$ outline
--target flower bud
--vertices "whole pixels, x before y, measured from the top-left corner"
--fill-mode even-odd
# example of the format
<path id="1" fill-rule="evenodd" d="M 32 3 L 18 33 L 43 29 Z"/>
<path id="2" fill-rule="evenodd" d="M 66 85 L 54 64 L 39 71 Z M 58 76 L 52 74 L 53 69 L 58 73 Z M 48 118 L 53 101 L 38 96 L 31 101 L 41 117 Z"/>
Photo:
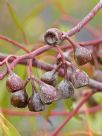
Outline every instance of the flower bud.
<path id="1" fill-rule="evenodd" d="M 61 98 L 66 99 L 72 97 L 74 94 L 74 88 L 71 82 L 66 80 L 62 80 L 59 84 L 58 87 L 58 91 L 61 96 Z"/>
<path id="2" fill-rule="evenodd" d="M 45 107 L 43 103 L 42 104 L 39 93 L 36 93 L 32 94 L 33 95 L 29 98 L 28 107 L 31 112 L 32 111 L 37 112 L 42 111 L 46 108 Z"/>
<path id="3" fill-rule="evenodd" d="M 79 46 L 78 45 L 75 49 L 75 53 L 74 56 L 77 63 L 77 64 L 82 65 L 83 65 L 91 61 L 92 59 L 91 51 L 83 47 Z"/>
<path id="4" fill-rule="evenodd" d="M 23 89 L 24 83 L 23 81 L 17 74 L 13 73 L 12 74 L 11 73 L 7 79 L 6 84 L 6 85 L 10 92 L 13 92 Z"/>
<path id="5" fill-rule="evenodd" d="M 49 104 L 54 101 L 57 100 L 58 100 L 59 97 L 57 92 L 55 88 L 53 86 L 46 84 L 41 84 L 40 86 L 41 92 L 40 90 L 40 95 L 41 101 L 45 104 Z"/>
<path id="6" fill-rule="evenodd" d="M 19 91 L 11 93 L 11 103 L 14 107 L 21 108 L 25 108 L 27 106 L 28 102 L 28 96 L 26 92 L 26 90 L 19 90 Z"/>
<path id="7" fill-rule="evenodd" d="M 89 84 L 89 78 L 87 74 L 86 72 L 85 74 L 85 72 L 78 69 L 74 70 L 76 71 L 73 71 L 70 77 L 70 79 L 75 88 L 79 88 L 85 86 Z"/>

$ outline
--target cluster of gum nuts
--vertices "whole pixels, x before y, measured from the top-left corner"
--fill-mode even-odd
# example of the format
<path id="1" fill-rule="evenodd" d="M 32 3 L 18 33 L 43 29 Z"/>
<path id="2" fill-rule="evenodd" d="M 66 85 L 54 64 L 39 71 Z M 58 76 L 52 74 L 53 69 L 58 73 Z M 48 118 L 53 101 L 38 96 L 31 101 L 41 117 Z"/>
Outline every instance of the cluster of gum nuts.
<path id="1" fill-rule="evenodd" d="M 89 80 L 88 75 L 84 72 L 76 68 L 74 68 L 69 80 L 65 79 L 64 79 L 58 83 L 58 75 L 57 71 L 56 74 L 53 70 L 51 71 L 45 72 L 42 76 L 40 82 L 36 82 L 38 83 L 40 88 L 39 91 L 34 90 L 33 89 L 32 94 L 28 99 L 28 95 L 26 91 L 26 87 L 24 85 L 24 81 L 16 74 L 12 72 L 8 77 L 6 83 L 8 89 L 11 94 L 11 99 L 10 97 L 11 103 L 12 105 L 18 108 L 24 108 L 28 105 L 29 110 L 35 112 L 43 111 L 45 109 L 45 105 L 48 105 L 57 100 L 61 99 L 65 99 L 73 97 L 74 93 L 74 88 L 77 88 L 82 87 L 88 84 Z"/>
<path id="2" fill-rule="evenodd" d="M 21 108 L 23 108 L 27 106 L 28 105 L 29 110 L 35 112 L 43 111 L 45 109 L 45 105 L 49 105 L 50 104 L 54 101 L 61 99 L 65 99 L 73 97 L 74 93 L 74 88 L 79 88 L 88 85 L 89 81 L 89 78 L 87 74 L 86 73 L 75 66 L 71 65 L 70 70 L 69 69 L 67 70 L 68 76 L 58 83 L 58 71 L 56 72 L 53 70 L 46 72 L 42 75 L 41 80 L 37 79 L 36 81 L 34 77 L 34 81 L 39 84 L 39 91 L 34 90 L 31 92 L 33 92 L 31 96 L 28 99 L 28 95 L 26 91 L 26 86 L 24 85 L 24 81 L 16 74 L 12 72 L 9 76 L 6 82 L 7 86 L 7 87 L 11 93 L 11 104 L 16 107 Z M 76 61 L 79 65 L 83 65 L 92 60 L 91 55 L 91 54 L 89 50 L 79 45 L 75 47 L 74 52 L 74 56 Z M 46 43 L 47 43 L 50 45 L 54 44 L 58 44 L 58 42 L 56 42 L 60 40 L 61 33 L 55 28 L 54 28 L 47 31 L 44 38 L 45 38 Z"/>

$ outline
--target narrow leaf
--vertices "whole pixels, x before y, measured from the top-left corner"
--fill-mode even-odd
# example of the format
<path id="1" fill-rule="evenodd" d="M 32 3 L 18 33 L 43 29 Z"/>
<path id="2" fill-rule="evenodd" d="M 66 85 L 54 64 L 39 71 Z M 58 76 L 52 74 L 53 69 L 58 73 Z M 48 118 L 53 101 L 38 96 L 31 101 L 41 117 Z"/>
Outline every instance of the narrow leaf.
<path id="1" fill-rule="evenodd" d="M 4 135 L 5 136 L 20 136 L 20 135 L 16 129 L 4 116 L 0 113 L 0 130 L 2 130 Z"/>
<path id="2" fill-rule="evenodd" d="M 18 16 L 17 15 L 15 10 L 12 5 L 8 2 L 7 1 L 7 6 L 13 20 L 16 26 L 22 31 L 23 31 L 23 27 L 21 22 Z"/>

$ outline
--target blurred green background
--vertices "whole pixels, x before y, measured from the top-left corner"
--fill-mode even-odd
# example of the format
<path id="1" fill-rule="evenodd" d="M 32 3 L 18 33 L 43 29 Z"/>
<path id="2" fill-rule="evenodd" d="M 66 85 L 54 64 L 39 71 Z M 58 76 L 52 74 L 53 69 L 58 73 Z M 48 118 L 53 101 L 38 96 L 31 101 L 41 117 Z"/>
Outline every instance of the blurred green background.
<path id="1" fill-rule="evenodd" d="M 63 17 L 66 13 L 69 17 L 72 16 L 78 19 L 82 19 L 94 6 L 99 0 L 7 0 L 0 0 L 0 34 L 4 35 L 23 44 L 25 46 L 30 50 L 36 48 L 42 44 L 43 44 L 43 35 L 45 31 L 49 28 L 53 27 L 57 27 L 64 31 L 70 30 L 74 25 L 69 18 L 69 20 Z M 69 106 L 70 100 L 66 101 L 67 102 L 60 101 L 51 105 L 47 108 L 45 112 L 41 113 L 41 116 L 37 117 L 35 116 L 28 117 L 30 116 L 11 116 L 5 115 L 7 120 L 9 120 L 12 124 L 17 130 L 21 136 L 45 136 L 50 134 L 48 133 L 52 131 L 56 128 L 63 122 L 66 117 L 52 117 L 48 115 L 52 111 L 68 111 L 72 105 Z M 79 131 L 83 132 L 87 132 L 86 116 L 79 116 L 72 119 L 66 126 L 63 130 L 63 132 L 61 135 L 69 136 L 69 132 Z M 93 131 L 95 136 L 102 135 L 102 112 L 98 112 L 97 114 L 93 114 L 89 117 L 91 128 Z M 0 82 L 0 108 L 10 108 L 16 110 L 10 104 L 10 95 L 6 89 L 5 82 L 6 78 Z M 20 50 L 16 47 L 0 39 L 0 53 L 17 54 L 24 54 L 24 52 Z M 97 15 L 89 24 L 98 31 L 98 30 L 102 30 L 102 24 L 101 20 L 102 16 L 102 10 Z M 94 39 L 90 33 L 84 28 L 80 33 L 76 35 L 75 39 L 78 41 L 80 40 L 82 41 Z M 24 80 L 27 76 L 26 67 L 20 65 L 16 67 L 15 72 L 21 76 Z M 51 49 L 50 54 L 47 58 L 46 53 L 38 58 L 41 60 L 46 61 L 49 63 L 54 63 L 54 58 L 50 55 L 55 53 Z M 39 78 L 43 72 L 39 69 L 34 68 L 34 72 Z M 15 132 L 11 131 L 10 135 L 7 135 L 1 128 L 1 136 L 14 136 Z M 102 96 L 102 95 L 96 96 L 98 103 L 102 103 Z M 29 45 L 24 44 L 24 35 L 29 41 Z M 31 93 L 31 88 L 28 84 L 27 90 L 30 96 Z M 51 125 L 47 120 L 48 116 L 53 125 Z M 26 109 L 22 109 L 19 111 L 28 111 L 27 107 Z M 83 133 L 78 135 L 79 136 L 88 135 Z M 3 123 L 0 119 L 0 124 Z M 98 98 L 100 97 L 100 101 Z"/>

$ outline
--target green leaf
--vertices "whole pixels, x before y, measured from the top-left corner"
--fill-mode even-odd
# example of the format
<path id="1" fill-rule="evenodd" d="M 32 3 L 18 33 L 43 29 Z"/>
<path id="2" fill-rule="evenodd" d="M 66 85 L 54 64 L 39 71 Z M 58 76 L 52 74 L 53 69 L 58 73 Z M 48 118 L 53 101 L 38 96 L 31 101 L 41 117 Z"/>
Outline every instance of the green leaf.
<path id="1" fill-rule="evenodd" d="M 23 26 L 18 16 L 17 15 L 15 10 L 12 5 L 8 2 L 7 1 L 7 6 L 13 20 L 16 26 L 22 31 L 23 31 Z"/>
<path id="2" fill-rule="evenodd" d="M 27 68 L 23 65 L 17 65 L 14 71 L 15 73 L 19 75 L 22 79 L 26 79 L 28 75 L 27 72 Z"/>
<path id="3" fill-rule="evenodd" d="M 4 136 L 20 136 L 20 135 L 16 129 L 4 116 L 0 113 L 0 130 L 2 131 L 1 134 L 2 132 Z"/>

